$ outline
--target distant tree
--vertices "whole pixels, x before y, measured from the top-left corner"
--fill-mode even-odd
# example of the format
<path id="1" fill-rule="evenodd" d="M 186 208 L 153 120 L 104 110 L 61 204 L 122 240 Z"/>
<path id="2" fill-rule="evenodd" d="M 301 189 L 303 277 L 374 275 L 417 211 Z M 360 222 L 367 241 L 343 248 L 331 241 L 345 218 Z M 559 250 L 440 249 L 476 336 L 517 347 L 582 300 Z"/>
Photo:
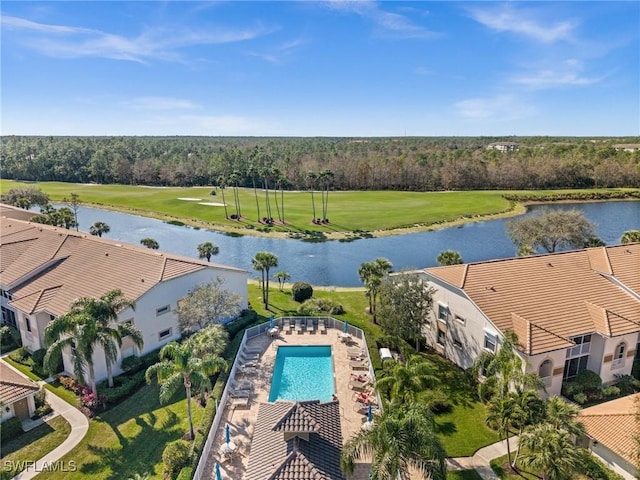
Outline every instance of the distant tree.
<path id="1" fill-rule="evenodd" d="M 329 190 L 333 179 L 335 174 L 329 169 L 325 169 L 320 172 L 319 177 L 321 184 L 322 210 L 323 214 L 322 220 L 325 224 L 328 220 L 328 200 Z"/>
<path id="2" fill-rule="evenodd" d="M 278 257 L 274 254 L 270 252 L 266 252 L 257 252 L 252 260 L 253 269 L 261 272 L 263 301 L 265 307 L 268 307 L 269 283 L 269 270 L 278 266 Z"/>
<path id="3" fill-rule="evenodd" d="M 78 220 L 78 210 L 80 205 L 80 201 L 78 193 L 71 193 L 70 198 L 64 197 L 62 201 L 72 210 L 74 217 L 74 221 L 77 232 L 79 225 Z"/>
<path id="4" fill-rule="evenodd" d="M 211 242 L 205 242 L 198 245 L 197 248 L 199 258 L 206 258 L 209 263 L 211 256 L 217 255 L 219 252 L 219 247 L 215 244 Z"/>
<path id="5" fill-rule="evenodd" d="M 315 198 L 314 194 L 315 186 L 318 176 L 317 172 L 309 171 L 307 174 L 307 180 L 308 186 L 311 192 L 312 208 L 313 221 L 315 224 L 317 217 L 316 218 Z"/>
<path id="6" fill-rule="evenodd" d="M 256 182 L 256 178 L 259 173 L 257 166 L 253 162 L 250 164 L 248 174 L 251 176 L 253 189 L 257 212 L 257 222 L 261 222 L 260 210 L 260 206 L 258 198 Z"/>
<path id="7" fill-rule="evenodd" d="M 415 341 L 417 351 L 419 349 L 419 343 L 423 335 L 422 330 L 429 320 L 429 315 L 432 310 L 434 289 L 425 284 L 417 274 L 403 273 L 405 274 L 384 277 L 379 290 L 379 305 L 377 309 L 377 317 L 382 328 L 387 334 L 401 337 L 406 341 Z"/>
<path id="8" fill-rule="evenodd" d="M 437 260 L 438 264 L 442 266 L 461 264 L 464 262 L 459 252 L 451 250 L 445 250 L 438 255 Z"/>
<path id="9" fill-rule="evenodd" d="M 284 285 L 291 277 L 289 273 L 284 271 L 279 271 L 274 275 L 278 282 L 280 291 L 283 291 L 284 287 Z"/>
<path id="10" fill-rule="evenodd" d="M 155 239 L 151 238 L 144 238 L 140 240 L 140 243 L 144 246 L 148 248 L 156 250 L 159 249 L 159 244 Z"/>
<path id="11" fill-rule="evenodd" d="M 513 220 L 507 223 L 507 233 L 519 251 L 524 247 L 534 249 L 541 248 L 551 254 L 561 249 L 575 249 L 582 248 L 587 240 L 594 236 L 595 227 L 579 210 L 559 211 L 544 209 L 541 214 L 518 220 Z"/>
<path id="12" fill-rule="evenodd" d="M 101 237 L 104 234 L 109 232 L 111 227 L 107 224 L 103 222 L 99 221 L 93 223 L 90 227 L 89 232 L 92 235 Z"/>
<path id="13" fill-rule="evenodd" d="M 31 219 L 32 222 L 55 226 L 68 229 L 75 227 L 75 222 L 73 213 L 68 207 L 62 207 L 58 210 L 49 204 L 41 207 L 41 213 L 33 216 Z"/>
<path id="14" fill-rule="evenodd" d="M 592 236 L 585 240 L 583 246 L 585 248 L 602 247 L 606 246 L 606 243 L 599 238 L 600 237 Z"/>
<path id="15" fill-rule="evenodd" d="M 391 272 L 393 265 L 390 261 L 385 258 L 378 258 L 373 261 L 362 263 L 359 268 L 358 273 L 361 282 L 365 285 L 366 291 L 365 293 L 369 301 L 369 313 L 372 315 L 374 323 L 376 323 L 376 303 L 379 290 L 384 276 Z"/>
<path id="16" fill-rule="evenodd" d="M 640 242 L 640 230 L 630 230 L 624 232 L 620 240 L 621 244 L 626 244 L 631 243 Z"/>
<path id="17" fill-rule="evenodd" d="M 49 203 L 49 196 L 39 189 L 34 187 L 16 187 L 18 188 L 13 188 L 0 196 L 0 200 L 4 203 L 25 209 L 28 209 L 35 205 L 43 207 Z"/>
<path id="18" fill-rule="evenodd" d="M 198 285 L 179 301 L 176 311 L 180 328 L 183 333 L 188 333 L 196 331 L 213 324 L 220 324 L 223 320 L 235 317 L 239 314 L 241 305 L 241 296 L 223 288 L 224 280 L 219 277 L 209 283 Z"/>
<path id="19" fill-rule="evenodd" d="M 227 219 L 229 218 L 228 214 L 227 205 L 225 199 L 225 189 L 227 185 L 227 180 L 225 176 L 221 176 L 219 177 L 218 178 L 218 184 L 221 191 L 222 196 L 222 200 L 225 212 L 225 218 Z"/>

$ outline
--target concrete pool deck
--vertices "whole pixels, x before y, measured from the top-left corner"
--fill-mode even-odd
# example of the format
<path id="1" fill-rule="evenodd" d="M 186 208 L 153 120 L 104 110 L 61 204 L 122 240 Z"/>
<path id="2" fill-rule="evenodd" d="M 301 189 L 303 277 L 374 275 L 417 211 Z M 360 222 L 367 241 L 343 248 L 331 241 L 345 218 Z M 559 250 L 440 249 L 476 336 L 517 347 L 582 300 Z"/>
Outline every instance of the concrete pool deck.
<path id="1" fill-rule="evenodd" d="M 342 437 L 344 443 L 361 429 L 367 417 L 358 411 L 358 404 L 354 399 L 354 391 L 349 385 L 352 373 L 366 373 L 366 370 L 352 370 L 347 350 L 363 346 L 363 342 L 353 336 L 350 344 L 343 343 L 340 338 L 341 330 L 328 327 L 326 334 L 318 333 L 298 333 L 294 331 L 288 334 L 280 332 L 279 336 L 273 339 L 267 334 L 262 334 L 248 341 L 245 348 L 260 349 L 261 353 L 256 368 L 252 368 L 229 379 L 231 385 L 244 381 L 252 382 L 253 390 L 248 407 L 234 407 L 228 402 L 224 407 L 223 418 L 217 431 L 209 433 L 214 435 L 213 442 L 202 477 L 206 479 L 215 478 L 215 463 L 220 464 L 223 479 L 243 479 L 251 453 L 251 442 L 260 403 L 267 403 L 278 345 L 330 345 L 333 351 L 335 383 L 336 392 L 340 405 Z M 230 430 L 231 440 L 237 447 L 233 454 L 228 457 L 222 454 L 221 448 L 225 442 L 225 428 L 228 423 Z M 369 463 L 357 464 L 355 472 L 349 480 L 364 480 L 368 479 Z"/>

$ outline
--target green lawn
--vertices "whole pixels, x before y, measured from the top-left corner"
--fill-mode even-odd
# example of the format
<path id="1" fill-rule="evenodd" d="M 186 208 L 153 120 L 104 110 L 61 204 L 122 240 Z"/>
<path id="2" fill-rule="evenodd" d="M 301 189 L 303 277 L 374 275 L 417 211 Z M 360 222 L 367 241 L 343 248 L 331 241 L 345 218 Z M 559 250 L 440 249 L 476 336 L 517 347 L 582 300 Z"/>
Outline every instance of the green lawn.
<path id="1" fill-rule="evenodd" d="M 462 470 L 458 471 L 451 471 L 447 472 L 447 480 L 482 480 L 482 477 L 478 474 L 476 470 Z"/>
<path id="2" fill-rule="evenodd" d="M 160 405 L 158 399 L 158 388 L 155 384 L 144 387 L 122 403 L 90 421 L 88 433 L 78 446 L 61 460 L 67 462 L 74 460 L 79 467 L 78 471 L 66 473 L 65 480 L 80 479 L 106 479 L 117 480 L 129 478 L 137 473 L 149 472 L 152 479 L 161 479 L 163 474 L 162 453 L 167 443 L 181 438 L 188 431 L 187 407 L 184 395 L 174 398 L 168 405 Z M 194 425 L 199 424 L 203 409 L 194 401 Z M 60 473 L 42 473 L 38 479 L 59 478 Z"/>
<path id="3" fill-rule="evenodd" d="M 60 397 L 68 403 L 73 406 L 78 406 L 78 398 L 75 393 L 65 388 L 60 384 L 58 380 L 56 380 L 49 384 L 45 384 L 45 388 Z"/>
<path id="4" fill-rule="evenodd" d="M 71 430 L 70 425 L 63 417 L 58 416 L 8 442 L 2 444 L 2 472 L 10 472 L 9 477 L 16 475 L 25 468 L 24 463 L 20 469 L 21 462 L 26 462 L 38 460 L 61 444 L 67 437 Z"/>

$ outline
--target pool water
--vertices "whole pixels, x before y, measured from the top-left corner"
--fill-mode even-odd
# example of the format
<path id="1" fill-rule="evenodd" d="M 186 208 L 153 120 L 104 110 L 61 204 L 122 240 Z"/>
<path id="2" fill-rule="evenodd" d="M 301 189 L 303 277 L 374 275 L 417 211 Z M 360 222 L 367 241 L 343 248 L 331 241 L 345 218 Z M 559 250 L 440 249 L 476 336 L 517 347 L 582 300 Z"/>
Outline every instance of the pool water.
<path id="1" fill-rule="evenodd" d="M 331 346 L 280 346 L 277 353 L 274 368 L 269 397 L 270 402 L 281 400 L 295 401 L 310 400 L 331 401 L 332 397 L 335 392 Z"/>

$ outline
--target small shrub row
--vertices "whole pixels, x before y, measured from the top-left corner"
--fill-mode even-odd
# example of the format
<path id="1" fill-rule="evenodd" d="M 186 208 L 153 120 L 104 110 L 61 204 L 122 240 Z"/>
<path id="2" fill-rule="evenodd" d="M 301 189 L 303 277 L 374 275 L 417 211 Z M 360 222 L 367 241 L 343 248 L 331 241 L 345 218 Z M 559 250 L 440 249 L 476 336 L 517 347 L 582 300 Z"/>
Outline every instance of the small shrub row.
<path id="1" fill-rule="evenodd" d="M 297 309 L 297 313 L 301 315 L 312 315 L 320 313 L 325 313 L 333 315 L 341 315 L 345 313 L 343 306 L 334 302 L 330 299 L 326 298 L 312 298 L 304 301 Z"/>
<path id="2" fill-rule="evenodd" d="M 120 366 L 123 371 L 129 374 L 135 373 L 141 371 L 146 371 L 147 368 L 159 361 L 159 348 L 144 355 L 140 356 L 130 356 L 123 359 Z"/>
<path id="3" fill-rule="evenodd" d="M 189 444 L 186 440 L 177 440 L 167 444 L 163 452 L 162 456 L 165 469 L 164 470 L 165 478 L 175 479 L 179 472 L 185 467 L 189 465 L 191 454 Z"/>
<path id="4" fill-rule="evenodd" d="M 640 381 L 628 375 L 618 377 L 618 381 L 614 384 L 606 386 L 602 386 L 602 381 L 599 375 L 592 371 L 588 370 L 584 370 L 578 373 L 576 379 L 564 383 L 562 389 L 562 394 L 572 400 L 581 405 L 616 398 L 622 395 L 627 395 L 640 390 Z"/>
<path id="5" fill-rule="evenodd" d="M 607 200 L 631 198 L 640 198 L 640 190 L 635 190 L 631 191 L 597 191 L 575 192 L 554 193 L 544 194 L 529 193 L 529 194 L 522 193 L 504 194 L 502 195 L 506 200 L 519 202 L 542 201 L 547 202 L 551 201 L 574 200 Z"/>
<path id="6" fill-rule="evenodd" d="M 13 352 L 9 354 L 9 358 L 14 361 L 23 365 L 32 366 L 33 364 L 29 350 L 24 346 L 19 348 Z"/>
<path id="7" fill-rule="evenodd" d="M 146 383 L 145 376 L 145 370 L 140 370 L 132 374 L 124 374 L 114 377 L 114 387 L 108 387 L 108 381 L 103 382 L 98 386 L 98 390 L 105 398 L 106 403 L 111 405 L 116 404 L 129 397 Z"/>
<path id="8" fill-rule="evenodd" d="M 591 479 L 606 480 L 624 480 L 622 476 L 616 473 L 608 467 L 601 461 L 588 451 L 583 449 L 581 451 L 580 471 Z"/>

